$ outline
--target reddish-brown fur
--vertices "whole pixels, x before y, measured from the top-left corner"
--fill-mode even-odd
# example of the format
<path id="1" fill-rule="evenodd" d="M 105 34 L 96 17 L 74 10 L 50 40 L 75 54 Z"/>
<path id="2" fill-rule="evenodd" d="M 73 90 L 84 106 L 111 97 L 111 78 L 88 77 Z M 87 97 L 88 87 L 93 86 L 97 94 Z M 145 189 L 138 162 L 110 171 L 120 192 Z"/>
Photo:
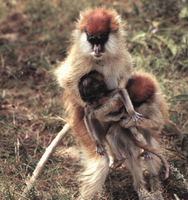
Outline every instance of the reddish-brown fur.
<path id="1" fill-rule="evenodd" d="M 96 153 L 96 149 L 95 144 L 92 140 L 87 130 L 83 119 L 84 117 L 84 110 L 76 101 L 75 97 L 73 96 L 65 90 L 63 95 L 64 99 L 64 105 L 66 109 L 66 113 L 69 117 L 67 120 L 67 121 L 71 128 L 76 134 L 76 136 L 79 141 L 80 142 L 83 149 L 86 149 L 86 152 L 89 157 L 98 156 L 100 155 Z"/>
<path id="2" fill-rule="evenodd" d="M 134 74 L 129 80 L 127 85 L 126 88 L 129 94 L 130 98 L 133 103 L 133 106 L 135 103 L 135 107 L 140 105 L 143 103 L 153 103 L 154 101 L 155 95 L 158 91 L 159 93 L 159 87 L 154 77 L 150 74 L 144 73 L 146 72 L 142 72 L 138 71 L 140 72 Z M 165 101 L 164 100 L 160 102 L 159 110 L 160 109 L 163 115 L 166 124 L 167 122 L 168 124 L 168 114 Z M 158 138 L 158 135 L 157 136 Z"/>
<path id="3" fill-rule="evenodd" d="M 91 12 L 86 13 L 83 17 L 82 25 L 81 23 L 78 28 L 82 30 L 87 30 L 89 34 L 94 35 L 100 35 L 107 32 L 111 32 L 115 31 L 119 29 L 119 25 L 115 22 L 114 15 L 112 12 L 113 11 L 102 9 L 103 8 L 100 8 L 96 9 Z"/>
<path id="4" fill-rule="evenodd" d="M 153 101 L 154 95 L 156 91 L 156 87 L 152 79 L 149 77 L 137 74 L 136 74 L 129 80 L 126 88 L 127 88 L 129 95 L 132 101 L 137 102 L 144 102 L 151 103 Z"/>

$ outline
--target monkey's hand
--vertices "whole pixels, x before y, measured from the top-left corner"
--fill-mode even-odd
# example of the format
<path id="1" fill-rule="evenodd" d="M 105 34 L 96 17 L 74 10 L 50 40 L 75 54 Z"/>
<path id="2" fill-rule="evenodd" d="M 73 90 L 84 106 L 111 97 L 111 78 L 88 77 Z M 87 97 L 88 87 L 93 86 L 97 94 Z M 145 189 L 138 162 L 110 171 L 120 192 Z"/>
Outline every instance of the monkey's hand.
<path id="1" fill-rule="evenodd" d="M 96 146 L 96 149 L 97 153 L 101 154 L 99 155 L 104 155 L 106 153 L 105 148 L 105 147 L 102 143 L 98 143 Z"/>
<path id="2" fill-rule="evenodd" d="M 143 115 L 135 111 L 134 111 L 130 113 L 129 114 L 129 115 L 134 123 L 137 124 L 137 123 L 140 124 L 141 123 L 143 119 Z"/>
<path id="3" fill-rule="evenodd" d="M 119 123 L 121 127 L 126 128 L 135 127 L 136 125 L 134 121 L 133 121 L 131 117 L 126 117 L 126 118 L 121 120 Z"/>

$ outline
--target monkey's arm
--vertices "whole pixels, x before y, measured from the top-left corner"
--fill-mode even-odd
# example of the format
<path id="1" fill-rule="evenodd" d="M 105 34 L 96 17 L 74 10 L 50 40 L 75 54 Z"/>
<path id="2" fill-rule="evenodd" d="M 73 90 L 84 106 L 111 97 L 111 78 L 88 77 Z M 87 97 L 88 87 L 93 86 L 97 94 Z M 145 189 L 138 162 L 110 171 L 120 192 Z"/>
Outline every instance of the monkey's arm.
<path id="1" fill-rule="evenodd" d="M 85 106 L 84 109 L 85 112 L 84 121 L 88 131 L 92 139 L 95 143 L 96 145 L 96 149 L 97 151 L 100 155 L 104 155 L 105 151 L 105 150 L 104 146 L 102 142 L 102 138 L 103 134 L 105 136 L 107 124 L 106 126 L 105 122 L 101 122 L 97 119 L 95 117 L 93 111 L 94 110 L 87 106 Z"/>
<path id="2" fill-rule="evenodd" d="M 121 89 L 117 89 L 113 92 L 116 92 L 114 96 L 113 97 L 114 100 L 117 99 L 121 100 L 126 109 L 127 112 L 132 119 L 134 123 L 140 122 L 142 115 L 134 110 L 133 105 L 131 101 L 130 97 L 126 89 L 119 88 Z"/>
<path id="3" fill-rule="evenodd" d="M 121 122 L 120 120 L 120 126 L 124 128 L 128 128 L 136 126 L 137 127 L 141 127 L 146 129 L 150 129 L 157 130 L 160 126 L 160 125 L 157 120 L 147 119 L 148 118 L 143 118 L 142 123 L 138 124 L 136 124 L 132 121 L 130 117 L 129 117 L 125 119 L 124 118 Z"/>
<path id="4" fill-rule="evenodd" d="M 95 116 L 100 120 L 108 122 L 111 121 L 119 121 L 122 116 L 123 116 L 123 112 L 117 113 L 114 115 L 111 113 L 115 110 L 118 111 L 122 106 L 123 105 L 125 106 L 128 113 L 134 123 L 139 122 L 142 116 L 141 114 L 137 113 L 134 109 L 128 93 L 126 89 L 115 89 L 110 95 L 107 100 L 107 102 L 95 110 Z"/>
<path id="5" fill-rule="evenodd" d="M 129 118 L 124 119 L 120 122 L 120 126 L 121 126 L 124 128 L 129 128 L 134 126 L 141 127 L 145 129 L 149 129 L 149 130 L 153 131 L 153 133 L 160 131 L 164 123 L 163 116 L 161 112 L 158 104 L 154 103 L 148 104 L 150 103 L 144 103 L 139 107 L 135 109 L 144 116 L 142 123 L 138 124 L 135 125 L 131 119 Z"/>
<path id="6" fill-rule="evenodd" d="M 118 101 L 115 101 L 111 100 L 113 101 L 108 101 L 104 104 L 98 108 L 97 107 L 94 111 L 94 114 L 98 120 L 106 122 L 115 121 L 119 121 L 122 116 L 123 118 L 123 112 L 119 112 L 113 115 L 112 112 L 117 111 L 122 107 L 122 103 Z"/>

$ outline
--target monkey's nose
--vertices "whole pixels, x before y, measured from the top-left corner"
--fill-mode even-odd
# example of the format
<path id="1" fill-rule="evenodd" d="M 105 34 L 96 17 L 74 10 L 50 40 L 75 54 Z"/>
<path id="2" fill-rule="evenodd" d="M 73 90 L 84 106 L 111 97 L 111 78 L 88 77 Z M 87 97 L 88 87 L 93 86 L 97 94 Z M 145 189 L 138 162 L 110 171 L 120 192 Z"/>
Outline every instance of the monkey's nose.
<path id="1" fill-rule="evenodd" d="M 99 54 L 101 51 L 101 45 L 100 44 L 96 45 L 98 44 L 94 44 L 94 46 L 93 51 L 97 54 Z"/>

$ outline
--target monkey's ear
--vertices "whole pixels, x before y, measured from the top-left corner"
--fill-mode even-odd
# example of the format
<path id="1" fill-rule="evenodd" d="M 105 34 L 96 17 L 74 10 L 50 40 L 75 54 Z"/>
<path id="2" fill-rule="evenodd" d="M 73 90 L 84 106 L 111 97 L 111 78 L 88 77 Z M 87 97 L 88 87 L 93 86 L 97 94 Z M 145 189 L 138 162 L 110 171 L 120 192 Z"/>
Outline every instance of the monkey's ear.
<path id="1" fill-rule="evenodd" d="M 117 23 L 119 26 L 122 22 L 120 15 L 117 15 L 115 18 L 116 23 Z"/>
<path id="2" fill-rule="evenodd" d="M 83 16 L 81 12 L 80 15 L 80 16 L 78 20 L 80 23 L 83 19 Z"/>
<path id="3" fill-rule="evenodd" d="M 83 19 L 83 16 L 80 12 L 79 18 L 76 18 L 76 23 L 78 27 L 81 23 Z"/>

